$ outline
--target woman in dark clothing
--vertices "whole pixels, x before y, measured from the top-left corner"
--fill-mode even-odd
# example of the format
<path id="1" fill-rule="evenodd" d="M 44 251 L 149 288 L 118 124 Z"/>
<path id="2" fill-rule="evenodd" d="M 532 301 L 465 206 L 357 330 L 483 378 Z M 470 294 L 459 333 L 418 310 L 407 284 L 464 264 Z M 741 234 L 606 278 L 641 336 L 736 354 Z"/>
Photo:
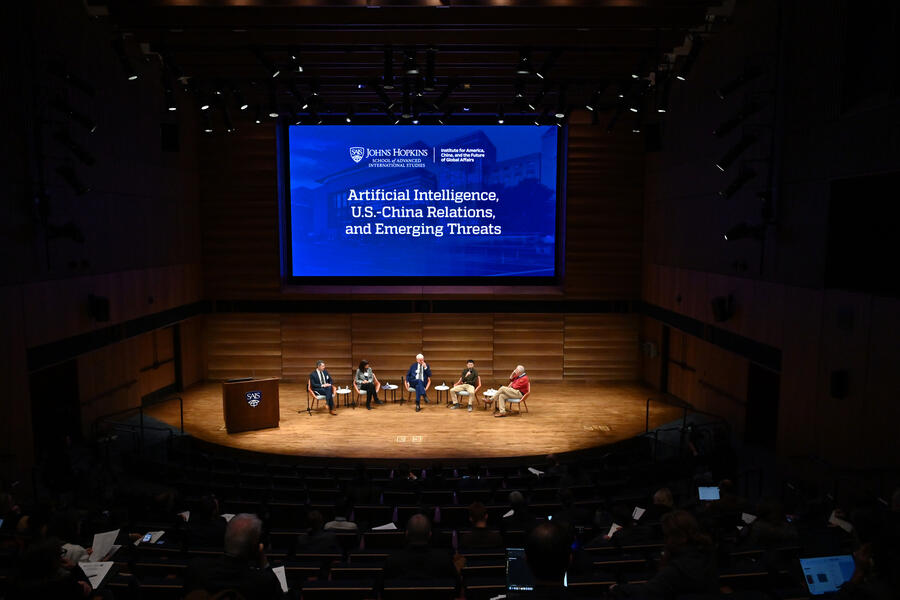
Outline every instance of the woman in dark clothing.
<path id="1" fill-rule="evenodd" d="M 670 599 L 682 594 L 715 594 L 719 592 L 718 577 L 715 558 L 715 548 L 710 537 L 702 533 L 696 520 L 689 512 L 677 510 L 664 515 L 660 521 L 665 541 L 665 546 L 658 573 L 646 584 L 629 584 L 611 587 L 611 591 L 614 597 L 623 598 L 660 598 Z"/>

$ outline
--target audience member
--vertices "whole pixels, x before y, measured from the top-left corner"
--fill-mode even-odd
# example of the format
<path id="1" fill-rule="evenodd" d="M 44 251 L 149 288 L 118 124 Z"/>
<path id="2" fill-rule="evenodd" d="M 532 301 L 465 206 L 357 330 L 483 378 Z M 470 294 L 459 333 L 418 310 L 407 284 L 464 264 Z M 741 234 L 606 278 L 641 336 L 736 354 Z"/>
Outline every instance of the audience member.
<path id="1" fill-rule="evenodd" d="M 665 539 L 665 547 L 658 572 L 651 580 L 643 584 L 629 584 L 611 587 L 614 597 L 662 598 L 671 599 L 683 594 L 717 594 L 719 589 L 714 545 L 710 537 L 702 532 L 696 519 L 688 512 L 681 510 L 675 510 L 665 515 L 661 521 L 662 528 Z"/>
<path id="2" fill-rule="evenodd" d="M 341 549 L 335 533 L 324 529 L 325 523 L 323 515 L 318 510 L 313 510 L 307 514 L 308 527 L 307 531 L 298 535 L 296 540 L 294 553 L 299 554 L 314 554 L 319 553 L 323 554 L 340 553 Z"/>
<path id="3" fill-rule="evenodd" d="M 385 560 L 383 574 L 385 580 L 396 579 L 422 579 L 457 578 L 458 573 L 449 551 L 442 550 L 431 547 L 429 543 L 431 536 L 431 525 L 427 517 L 417 513 L 408 520 L 406 528 L 407 547 L 393 553 Z"/>
<path id="4" fill-rule="evenodd" d="M 349 520 L 352 511 L 352 507 L 347 497 L 339 498 L 335 506 L 335 516 L 334 520 L 327 522 L 324 526 L 324 530 L 329 531 L 354 532 L 358 532 L 358 527 L 356 523 Z"/>
<path id="5" fill-rule="evenodd" d="M 525 546 L 526 559 L 533 576 L 535 589 L 527 597 L 536 600 L 566 598 L 571 596 L 563 583 L 572 560 L 571 545 L 573 540 L 570 529 L 565 524 L 554 521 L 546 521 L 534 527 L 528 535 Z"/>
<path id="6" fill-rule="evenodd" d="M 62 543 L 53 537 L 37 540 L 26 549 L 21 559 L 18 572 L 14 577 L 9 590 L 8 598 L 18 600 L 48 598 L 65 600 L 87 598 L 91 593 L 92 589 L 80 568 L 64 561 Z"/>
<path id="7" fill-rule="evenodd" d="M 674 509 L 674 500 L 672 492 L 669 488 L 659 488 L 653 495 L 651 505 L 645 509 L 647 510 L 640 520 L 645 522 L 652 521 L 659 521 L 663 515 Z"/>
<path id="8" fill-rule="evenodd" d="M 767 498 L 758 503 L 756 520 L 747 527 L 746 542 L 751 545 L 771 548 L 782 546 L 796 545 L 799 541 L 799 534 L 797 530 L 792 524 L 788 523 L 782 505 L 775 499 Z"/>
<path id="9" fill-rule="evenodd" d="M 570 489 L 564 488 L 559 490 L 559 497 L 561 508 L 552 515 L 552 520 L 569 523 L 572 527 L 588 525 L 591 518 L 589 511 L 581 507 L 575 506 L 575 499 L 574 495 Z"/>
<path id="10" fill-rule="evenodd" d="M 509 494 L 509 499 L 510 509 L 501 520 L 501 531 L 514 531 L 518 530 L 529 531 L 535 526 L 535 519 L 529 511 L 524 497 L 522 493 L 518 491 L 514 491 Z"/>
<path id="11" fill-rule="evenodd" d="M 260 540 L 263 524 L 255 514 L 239 514 L 232 518 L 226 528 L 224 539 L 224 555 L 219 557 L 206 557 L 194 559 L 186 571 L 184 583 L 186 592 L 202 590 L 212 593 L 233 589 L 247 600 L 277 598 L 281 596 L 281 587 L 275 575 L 270 568 Z"/>
<path id="12" fill-rule="evenodd" d="M 223 541 L 227 523 L 219 512 L 219 503 L 215 495 L 206 495 L 201 498 L 199 506 L 191 513 L 191 517 L 188 523 L 188 539 L 190 547 L 220 547 Z"/>
<path id="13" fill-rule="evenodd" d="M 471 531 L 463 535 L 460 540 L 460 546 L 467 549 L 488 548 L 502 548 L 504 545 L 503 539 L 497 531 L 487 529 L 488 513 L 486 507 L 481 502 L 474 502 L 469 507 L 469 521 L 472 527 Z"/>

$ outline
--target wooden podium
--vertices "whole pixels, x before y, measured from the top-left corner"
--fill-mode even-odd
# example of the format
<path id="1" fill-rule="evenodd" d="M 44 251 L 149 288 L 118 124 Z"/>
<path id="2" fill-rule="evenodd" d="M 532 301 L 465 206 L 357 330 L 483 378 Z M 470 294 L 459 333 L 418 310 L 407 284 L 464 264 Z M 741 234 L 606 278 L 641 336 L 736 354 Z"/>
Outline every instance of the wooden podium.
<path id="1" fill-rule="evenodd" d="M 223 382 L 223 411 L 226 428 L 229 433 L 275 427 L 279 427 L 279 378 L 248 378 Z"/>

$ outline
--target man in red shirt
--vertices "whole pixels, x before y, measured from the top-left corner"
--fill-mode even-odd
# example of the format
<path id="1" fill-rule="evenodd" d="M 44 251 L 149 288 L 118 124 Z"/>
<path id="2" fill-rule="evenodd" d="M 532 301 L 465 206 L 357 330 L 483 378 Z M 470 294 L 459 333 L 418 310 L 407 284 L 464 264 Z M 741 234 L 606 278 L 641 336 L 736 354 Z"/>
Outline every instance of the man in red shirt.
<path id="1" fill-rule="evenodd" d="M 512 372 L 509 378 L 510 382 L 510 386 L 502 386 L 498 391 L 495 397 L 499 411 L 493 416 L 498 417 L 506 417 L 506 411 L 505 402 L 510 399 L 521 399 L 530 389 L 530 383 L 527 375 L 524 366 L 518 365 Z"/>

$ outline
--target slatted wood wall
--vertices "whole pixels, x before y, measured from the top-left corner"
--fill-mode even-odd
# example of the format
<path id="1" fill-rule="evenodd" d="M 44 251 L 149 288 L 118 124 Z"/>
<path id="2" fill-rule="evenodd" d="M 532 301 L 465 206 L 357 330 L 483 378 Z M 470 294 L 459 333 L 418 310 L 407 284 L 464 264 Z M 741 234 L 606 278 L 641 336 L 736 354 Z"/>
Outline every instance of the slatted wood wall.
<path id="1" fill-rule="evenodd" d="M 422 352 L 432 369 L 435 383 L 455 381 L 468 358 L 475 360 L 485 386 L 501 385 L 515 365 L 523 364 L 534 381 L 634 381 L 638 379 L 638 320 L 635 315 L 533 314 L 412 314 L 213 314 L 206 317 L 206 371 L 208 379 L 217 380 L 254 374 L 282 376 L 285 380 L 304 381 L 318 359 L 325 360 L 330 373 L 343 385 L 349 384 L 351 372 L 362 358 L 369 360 L 380 381 L 398 382 L 413 362 L 417 353 Z"/>
<path id="2" fill-rule="evenodd" d="M 253 376 L 262 377 L 282 375 L 282 339 L 280 315 L 261 314 L 230 314 L 226 315 L 210 315 L 207 319 L 207 362 L 206 373 L 208 379 L 219 380 L 238 377 Z"/>

